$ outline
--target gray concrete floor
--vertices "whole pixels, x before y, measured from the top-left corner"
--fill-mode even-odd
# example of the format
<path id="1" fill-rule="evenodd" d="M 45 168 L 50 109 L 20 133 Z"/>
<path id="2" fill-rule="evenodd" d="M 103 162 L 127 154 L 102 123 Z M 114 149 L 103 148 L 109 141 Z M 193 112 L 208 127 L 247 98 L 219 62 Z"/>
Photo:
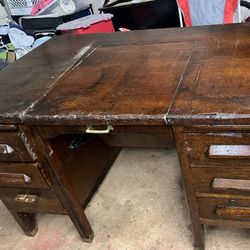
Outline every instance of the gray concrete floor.
<path id="1" fill-rule="evenodd" d="M 175 150 L 143 149 L 124 149 L 119 156 L 96 194 L 85 211 L 95 233 L 95 238 L 91 244 L 83 243 L 68 216 L 38 215 L 39 232 L 33 239 L 24 235 L 1 202 L 0 203 L 0 249 L 23 250 L 69 250 L 73 249 L 122 250 L 146 249 L 150 250 L 181 249 L 192 249 L 192 237 L 190 229 L 190 222 L 181 183 L 179 167 Z M 217 228 L 209 226 L 206 230 L 206 249 L 250 249 L 250 230 L 236 229 L 224 227 Z"/>

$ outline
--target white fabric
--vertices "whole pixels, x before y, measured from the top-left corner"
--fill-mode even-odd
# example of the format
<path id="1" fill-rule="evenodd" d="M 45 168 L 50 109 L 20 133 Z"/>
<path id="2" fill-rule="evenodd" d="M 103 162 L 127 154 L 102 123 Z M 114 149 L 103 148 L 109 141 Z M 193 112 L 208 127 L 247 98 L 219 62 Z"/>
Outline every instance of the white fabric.
<path id="1" fill-rule="evenodd" d="M 28 36 L 26 33 L 19 29 L 15 28 L 10 28 L 8 34 L 11 42 L 16 49 L 26 47 L 30 47 L 34 42 L 34 38 L 32 36 Z"/>
<path id="2" fill-rule="evenodd" d="M 4 26 L 0 26 L 0 35 L 7 35 L 9 31 L 9 25 L 2 25 Z"/>

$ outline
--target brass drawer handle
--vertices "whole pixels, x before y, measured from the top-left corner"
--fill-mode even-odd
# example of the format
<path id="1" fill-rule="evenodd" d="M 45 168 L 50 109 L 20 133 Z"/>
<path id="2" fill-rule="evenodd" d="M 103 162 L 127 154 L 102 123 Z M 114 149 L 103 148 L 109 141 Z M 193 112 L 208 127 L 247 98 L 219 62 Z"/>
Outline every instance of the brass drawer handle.
<path id="1" fill-rule="evenodd" d="M 242 207 L 224 206 L 217 206 L 215 210 L 215 214 L 218 216 L 223 217 L 223 216 L 232 217 L 250 217 L 250 208 L 246 207 Z"/>
<path id="2" fill-rule="evenodd" d="M 86 133 L 91 134 L 106 134 L 110 133 L 111 130 L 114 130 L 113 126 L 109 125 L 108 125 L 106 129 L 100 130 L 95 129 L 91 126 L 87 126 Z"/>
<path id="3" fill-rule="evenodd" d="M 248 145 L 211 145 L 209 148 L 209 157 L 214 158 L 229 158 L 250 157 L 250 146 Z"/>
<path id="4" fill-rule="evenodd" d="M 31 183 L 31 177 L 25 174 L 13 173 L 0 173 L 0 184 L 27 184 Z"/>
<path id="5" fill-rule="evenodd" d="M 12 147 L 6 144 L 0 144 L 0 154 L 3 154 L 8 155 L 6 154 L 10 155 L 13 155 L 15 151 Z"/>
<path id="6" fill-rule="evenodd" d="M 19 194 L 15 197 L 15 201 L 23 203 L 36 204 L 38 201 L 38 196 L 36 195 L 20 194 Z"/>

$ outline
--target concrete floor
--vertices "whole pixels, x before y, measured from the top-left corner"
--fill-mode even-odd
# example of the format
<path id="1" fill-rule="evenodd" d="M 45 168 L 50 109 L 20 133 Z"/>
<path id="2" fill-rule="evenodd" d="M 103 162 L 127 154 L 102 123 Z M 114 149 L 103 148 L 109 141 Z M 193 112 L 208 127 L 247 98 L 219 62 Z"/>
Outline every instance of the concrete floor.
<path id="1" fill-rule="evenodd" d="M 95 233 L 95 238 L 91 244 L 83 243 L 68 216 L 38 215 L 39 232 L 33 239 L 24 235 L 1 202 L 0 203 L 0 249 L 23 250 L 75 250 L 80 249 L 95 250 L 130 250 L 139 249 L 158 250 L 173 249 L 177 250 L 192 249 L 192 237 L 190 229 L 190 222 L 181 183 L 179 167 L 175 150 L 143 149 L 124 149 L 119 156 L 96 194 L 85 211 L 87 215 Z M 242 229 L 208 227 L 206 231 L 206 249 L 250 249 L 250 230 Z"/>

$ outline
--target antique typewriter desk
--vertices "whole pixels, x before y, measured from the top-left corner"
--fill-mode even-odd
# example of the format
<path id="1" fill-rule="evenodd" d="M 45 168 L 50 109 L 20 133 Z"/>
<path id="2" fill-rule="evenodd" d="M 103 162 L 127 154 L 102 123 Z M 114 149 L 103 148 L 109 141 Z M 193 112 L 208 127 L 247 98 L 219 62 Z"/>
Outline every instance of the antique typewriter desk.
<path id="1" fill-rule="evenodd" d="M 250 73 L 250 27 L 248 24 L 174 29 L 153 30 L 119 33 L 56 37 L 0 72 L 0 198 L 26 234 L 32 236 L 37 233 L 36 213 L 68 214 L 84 241 L 90 242 L 93 237 L 93 232 L 84 212 L 84 208 L 123 146 L 177 147 L 184 185 L 192 222 L 195 244 L 199 248 L 204 248 L 204 232 L 203 225 L 229 225 L 243 227 L 250 227 Z"/>

